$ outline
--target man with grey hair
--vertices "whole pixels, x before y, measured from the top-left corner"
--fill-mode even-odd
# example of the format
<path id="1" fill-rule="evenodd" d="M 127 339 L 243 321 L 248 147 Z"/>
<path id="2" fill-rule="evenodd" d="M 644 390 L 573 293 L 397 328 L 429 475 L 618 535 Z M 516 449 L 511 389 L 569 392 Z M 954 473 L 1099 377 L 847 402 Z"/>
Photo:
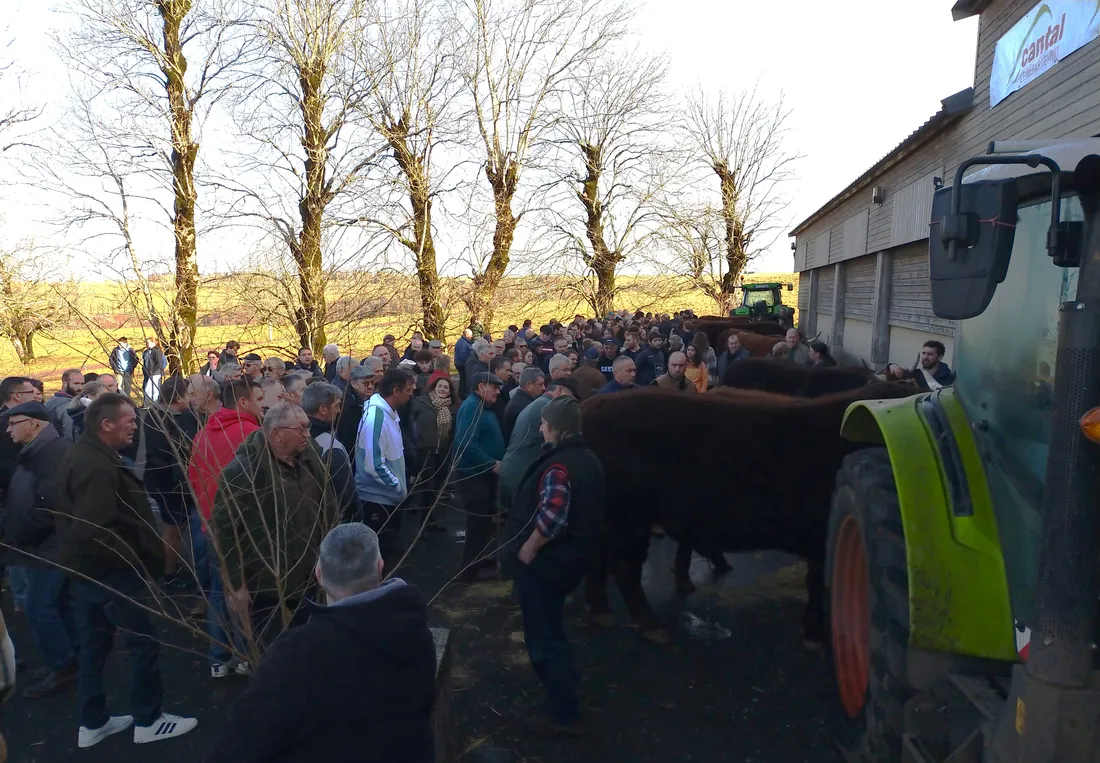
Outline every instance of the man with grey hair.
<path id="1" fill-rule="evenodd" d="M 334 378 L 332 383 L 340 389 L 343 394 L 346 390 L 351 369 L 355 366 L 355 359 L 349 356 L 342 356 L 334 363 Z"/>
<path id="2" fill-rule="evenodd" d="M 371 373 L 374 385 L 377 386 L 386 370 L 385 361 L 381 356 L 372 356 L 365 358 L 361 361 L 360 365 Z"/>
<path id="3" fill-rule="evenodd" d="M 518 417 L 529 404 L 541 396 L 545 391 L 546 382 L 545 376 L 540 368 L 532 365 L 523 369 L 519 379 L 519 384 L 512 399 L 508 402 L 505 412 L 503 428 L 503 435 L 506 443 L 508 442 Z"/>
<path id="4" fill-rule="evenodd" d="M 490 344 L 483 339 L 477 339 L 472 344 L 470 355 L 465 364 L 465 377 L 468 386 L 467 393 L 473 393 L 471 381 L 477 373 L 489 374 L 489 363 L 492 357 L 492 349 Z"/>
<path id="5" fill-rule="evenodd" d="M 316 382 L 306 387 L 302 395 L 302 407 L 309 419 L 310 435 L 320 450 L 322 459 L 340 496 L 342 516 L 346 521 L 357 521 L 361 520 L 360 503 L 354 481 L 354 475 L 350 455 L 336 436 L 336 427 L 343 401 L 342 393 L 333 385 L 322 382 Z"/>
<path id="6" fill-rule="evenodd" d="M 253 633 L 261 644 L 269 644 L 283 627 L 282 609 L 290 611 L 290 625 L 300 624 L 306 618 L 305 602 L 311 588 L 310 567 L 317 554 L 323 533 L 340 515 L 337 491 L 331 483 L 318 451 L 310 442 L 310 424 L 304 411 L 297 406 L 279 402 L 264 417 L 261 430 L 248 435 L 220 476 L 210 521 L 224 564 L 226 601 L 230 611 L 240 619 L 249 614 Z"/>
<path id="7" fill-rule="evenodd" d="M 243 369 L 239 364 L 233 363 L 224 363 L 219 367 L 219 371 L 222 377 L 223 383 L 229 383 L 240 380 L 243 375 Z"/>
<path id="8" fill-rule="evenodd" d="M 316 608 L 308 623 L 285 634 L 267 654 L 249 685 L 233 705 L 221 736 L 205 763 L 315 760 L 327 763 L 434 763 L 433 717 L 436 663 L 426 601 L 419 589 L 396 577 L 382 582 L 383 561 L 376 534 L 364 524 L 351 523 L 335 526 L 321 542 L 315 574 L 328 606 Z"/>
<path id="9" fill-rule="evenodd" d="M 336 363 L 340 357 L 340 350 L 337 344 L 327 344 L 322 350 L 322 356 L 325 363 L 323 375 L 326 381 L 333 384 L 336 377 Z"/>
<path id="10" fill-rule="evenodd" d="M 313 377 L 308 371 L 298 370 L 289 374 L 283 379 L 284 393 L 284 401 L 297 405 L 301 405 L 302 395 L 306 387 L 306 378 Z"/>
<path id="11" fill-rule="evenodd" d="M 263 361 L 262 369 L 264 378 L 279 381 L 286 375 L 287 371 L 286 363 L 280 358 L 274 356 Z"/>
<path id="12" fill-rule="evenodd" d="M 550 381 L 554 381 L 569 377 L 572 373 L 572 363 L 568 356 L 563 354 L 556 354 L 549 359 L 548 365 Z"/>

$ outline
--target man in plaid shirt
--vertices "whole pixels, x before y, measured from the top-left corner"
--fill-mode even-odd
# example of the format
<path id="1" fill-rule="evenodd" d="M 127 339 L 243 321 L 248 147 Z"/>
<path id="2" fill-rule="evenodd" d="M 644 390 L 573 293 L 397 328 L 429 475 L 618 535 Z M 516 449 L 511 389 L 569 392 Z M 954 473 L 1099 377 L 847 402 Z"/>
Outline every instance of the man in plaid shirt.
<path id="1" fill-rule="evenodd" d="M 513 572 L 523 619 L 525 640 L 531 662 L 548 693 L 548 713 L 527 719 L 527 728 L 536 734 L 576 736 L 584 733 L 578 697 L 580 681 L 564 631 L 565 598 L 578 586 L 599 551 L 599 539 L 603 520 L 605 491 L 604 472 L 598 457 L 584 445 L 581 435 L 581 408 L 576 399 L 565 394 L 550 401 L 542 411 L 541 432 L 545 442 L 541 454 L 522 479 L 511 510 L 501 562 L 506 572 Z"/>

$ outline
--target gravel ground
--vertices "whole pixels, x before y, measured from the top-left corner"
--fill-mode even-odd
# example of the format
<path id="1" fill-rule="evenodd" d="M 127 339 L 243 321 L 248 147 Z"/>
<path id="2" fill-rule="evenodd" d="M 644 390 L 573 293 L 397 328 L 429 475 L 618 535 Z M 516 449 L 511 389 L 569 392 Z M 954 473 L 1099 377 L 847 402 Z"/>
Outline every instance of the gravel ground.
<path id="1" fill-rule="evenodd" d="M 803 566 L 789 557 L 772 553 L 728 555 L 734 570 L 718 583 L 711 582 L 709 565 L 697 558 L 692 573 L 700 591 L 684 600 L 672 590 L 672 542 L 655 540 L 643 580 L 652 603 L 673 634 L 673 645 L 660 647 L 643 640 L 630 625 L 619 600 L 613 598 L 620 625 L 606 629 L 589 628 L 579 594 L 567 607 L 568 629 L 584 679 L 584 704 L 589 733 L 583 738 L 561 741 L 530 738 L 519 719 L 542 706 L 542 692 L 525 653 L 518 610 L 507 583 L 484 583 L 468 587 L 444 586 L 456 566 L 460 544 L 459 518 L 447 517 L 448 532 L 424 537 L 399 574 L 434 595 L 433 624 L 452 627 L 454 692 L 451 713 L 459 760 L 475 763 L 535 762 L 576 763 L 693 761 L 699 763 L 832 763 L 840 760 L 832 741 L 838 733 L 833 684 L 822 656 L 805 650 L 798 629 L 804 602 Z M 199 761 L 220 729 L 227 710 L 242 684 L 237 680 L 215 682 L 209 679 L 202 645 L 169 630 L 162 656 L 167 711 L 197 715 L 201 725 L 193 734 L 164 743 L 136 747 L 125 733 L 88 750 L 77 750 L 74 694 L 33 701 L 14 696 L 3 709 L 3 728 L 14 763 L 119 763 L 177 763 Z M 114 712 L 126 712 L 126 659 L 118 650 L 108 661 L 108 688 Z M 5 612 L 20 652 L 33 668 L 37 663 L 21 617 Z"/>

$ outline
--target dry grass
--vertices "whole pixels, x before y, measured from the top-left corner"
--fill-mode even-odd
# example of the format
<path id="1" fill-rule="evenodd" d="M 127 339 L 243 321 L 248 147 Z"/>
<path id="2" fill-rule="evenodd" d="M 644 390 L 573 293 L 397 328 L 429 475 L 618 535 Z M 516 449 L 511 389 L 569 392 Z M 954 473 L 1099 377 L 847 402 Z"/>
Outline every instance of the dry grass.
<path id="1" fill-rule="evenodd" d="M 144 337 L 151 334 L 148 326 L 135 318 L 119 283 L 81 283 L 76 306 L 95 328 L 94 332 L 79 320 L 35 337 L 36 359 L 22 366 L 9 342 L 0 341 L 0 376 L 19 374 L 41 378 L 50 389 L 57 386 L 61 371 L 71 367 L 98 372 L 106 371 L 106 352 L 100 343 L 125 333 L 134 347 L 141 347 Z M 263 356 L 293 357 L 296 340 L 289 328 L 258 323 L 220 323 L 217 317 L 225 312 L 228 291 L 224 285 L 205 285 L 200 292 L 197 344 L 202 349 L 221 349 L 230 338 L 241 342 L 243 354 L 254 351 Z M 496 332 L 513 322 L 517 324 L 530 317 L 536 326 L 552 318 L 565 319 L 590 312 L 579 300 L 567 294 L 550 279 L 507 279 L 501 288 L 496 317 L 497 326 L 488 327 Z M 403 298 L 401 312 L 386 312 L 364 319 L 329 338 L 340 344 L 342 352 L 358 358 L 367 355 L 387 332 L 396 335 L 401 346 L 417 325 L 416 313 L 409 300 Z M 685 290 L 670 300 L 656 300 L 649 285 L 668 282 L 648 277 L 622 277 L 619 285 L 626 285 L 619 308 L 671 311 L 690 307 L 700 315 L 714 313 L 714 303 L 699 291 Z M 749 276 L 750 281 L 794 282 L 795 290 L 784 294 L 784 303 L 797 306 L 797 278 L 791 273 L 762 273 Z M 459 303 L 445 305 L 450 314 L 455 336 L 466 312 Z M 448 346 L 455 337 L 447 336 Z"/>

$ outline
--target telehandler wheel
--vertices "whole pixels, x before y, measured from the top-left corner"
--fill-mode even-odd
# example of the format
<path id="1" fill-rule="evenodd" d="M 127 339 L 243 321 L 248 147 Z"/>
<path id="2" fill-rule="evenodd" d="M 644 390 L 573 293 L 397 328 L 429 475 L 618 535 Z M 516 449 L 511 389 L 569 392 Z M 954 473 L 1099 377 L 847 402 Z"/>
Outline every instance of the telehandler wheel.
<path id="1" fill-rule="evenodd" d="M 830 632 L 826 643 L 835 672 L 841 709 L 849 726 L 846 738 L 840 741 L 848 753 L 871 763 L 895 763 L 901 759 L 901 738 L 904 727 L 904 705 L 914 692 L 907 681 L 907 659 L 909 640 L 909 611 L 906 549 L 899 502 L 889 455 L 885 448 L 867 448 L 848 455 L 839 470 L 832 501 L 826 550 L 826 624 Z"/>

